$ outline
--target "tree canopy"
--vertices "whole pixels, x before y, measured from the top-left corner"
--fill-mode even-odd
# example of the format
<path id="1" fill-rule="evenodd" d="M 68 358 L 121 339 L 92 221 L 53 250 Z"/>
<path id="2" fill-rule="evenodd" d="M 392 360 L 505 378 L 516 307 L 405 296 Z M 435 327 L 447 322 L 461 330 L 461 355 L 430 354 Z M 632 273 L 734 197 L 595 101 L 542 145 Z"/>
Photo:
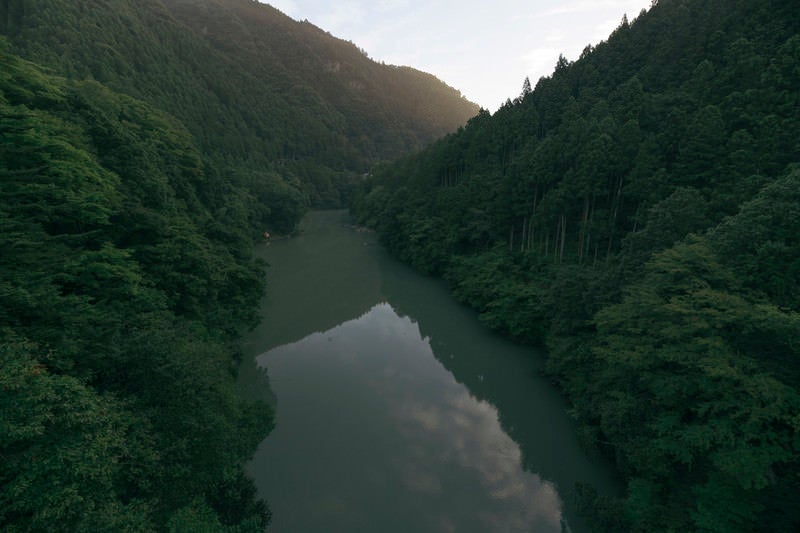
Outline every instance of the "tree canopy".
<path id="1" fill-rule="evenodd" d="M 260 531 L 269 515 L 265 504 L 256 502 L 252 485 L 238 469 L 272 424 L 267 406 L 246 404 L 234 394 L 232 366 L 238 356 L 231 343 L 254 319 L 264 285 L 262 266 L 254 259 L 244 203 L 234 195 L 227 197 L 228 215 L 220 214 L 201 186 L 211 180 L 192 137 L 176 120 L 139 101 L 114 93 L 95 82 L 74 82 L 52 76 L 11 54 L 6 43 L 0 41 L 0 304 L 0 457 L 0 528 L 9 531 L 153 530 L 201 519 L 240 530 Z M 218 223 L 234 222 L 221 230 Z"/>
<path id="2" fill-rule="evenodd" d="M 0 529 L 7 531 L 156 531 L 262 531 L 270 512 L 240 468 L 273 424 L 268 407 L 244 402 L 233 392 L 241 334 L 258 320 L 257 308 L 265 288 L 264 265 L 253 258 L 253 241 L 266 231 L 289 234 L 309 206 L 342 206 L 371 166 L 422 146 L 465 122 L 478 108 L 435 77 L 412 69 L 374 63 L 352 43 L 341 41 L 306 22 L 295 22 L 268 5 L 250 0 L 111 0 L 100 2 L 9 0 L 0 2 L 0 262 Z"/>
<path id="3" fill-rule="evenodd" d="M 13 52 L 72 79 L 93 79 L 118 92 L 143 100 L 179 119 L 193 135 L 205 159 L 225 175 L 244 176 L 258 172 L 295 190 L 305 205 L 333 207 L 346 205 L 353 186 L 376 163 L 417 149 L 464 124 L 477 110 L 477 106 L 431 75 L 410 68 L 379 64 L 368 58 L 354 44 L 336 38 L 309 23 L 295 21 L 266 4 L 247 0 L 117 0 L 89 3 L 66 0 L 11 0 L 0 4 L 0 34 L 7 35 Z"/>
<path id="4" fill-rule="evenodd" d="M 599 529 L 634 531 L 789 531 L 800 526 L 798 343 L 798 229 L 799 98 L 800 15 L 791 1 L 661 0 L 631 21 L 626 18 L 608 39 L 571 62 L 561 57 L 553 73 L 490 116 L 486 111 L 424 151 L 380 168 L 359 190 L 352 206 L 361 221 L 377 228 L 390 251 L 418 268 L 445 277 L 456 296 L 475 307 L 488 325 L 523 341 L 545 344 L 549 348 L 548 372 L 567 393 L 587 441 L 613 457 L 627 481 L 627 492 L 616 502 L 596 502 Z"/>

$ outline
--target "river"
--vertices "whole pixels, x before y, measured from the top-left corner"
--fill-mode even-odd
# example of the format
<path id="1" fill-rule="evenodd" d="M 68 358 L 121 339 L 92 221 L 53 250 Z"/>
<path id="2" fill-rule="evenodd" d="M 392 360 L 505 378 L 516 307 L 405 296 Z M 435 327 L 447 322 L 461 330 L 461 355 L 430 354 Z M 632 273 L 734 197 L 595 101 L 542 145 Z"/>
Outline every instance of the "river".
<path id="1" fill-rule="evenodd" d="M 573 488 L 577 482 L 591 485 L 603 495 L 618 490 L 611 467 L 581 449 L 564 400 L 541 375 L 542 355 L 504 340 L 481 325 L 474 312 L 452 300 L 442 282 L 416 273 L 387 255 L 374 234 L 349 226 L 346 211 L 311 212 L 303 221 L 300 236 L 259 246 L 259 254 L 269 263 L 267 295 L 263 302 L 264 322 L 247 337 L 239 387 L 247 397 L 264 399 L 276 405 L 276 425 L 245 468 L 274 512 L 270 531 L 292 533 L 315 532 L 578 532 L 588 530 L 574 508 Z"/>

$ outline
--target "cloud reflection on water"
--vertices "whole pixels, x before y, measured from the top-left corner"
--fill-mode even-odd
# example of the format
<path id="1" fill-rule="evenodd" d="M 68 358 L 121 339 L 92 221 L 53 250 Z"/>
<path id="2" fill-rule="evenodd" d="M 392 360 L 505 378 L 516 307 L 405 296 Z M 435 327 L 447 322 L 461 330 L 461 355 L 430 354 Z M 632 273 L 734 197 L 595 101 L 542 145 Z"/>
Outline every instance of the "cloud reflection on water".
<path id="1" fill-rule="evenodd" d="M 434 357 L 429 339 L 421 337 L 418 325 L 406 317 L 399 317 L 389 304 L 379 304 L 359 318 L 332 329 L 274 349 L 259 357 L 259 363 L 268 367 L 280 401 L 290 401 L 291 395 L 280 392 L 281 385 L 311 374 L 316 388 L 331 387 L 347 394 L 328 394 L 324 407 L 330 411 L 323 416 L 357 416 L 359 424 L 347 423 L 350 431 L 364 430 L 363 434 L 350 435 L 351 439 L 372 442 L 358 459 L 362 474 L 340 482 L 363 486 L 361 497 L 353 486 L 339 489 L 351 499 L 336 499 L 338 512 L 361 511 L 375 491 L 388 485 L 405 495 L 396 496 L 399 502 L 421 502 L 418 531 L 464 531 L 465 524 L 475 531 L 561 531 L 562 503 L 555 485 L 523 469 L 521 449 L 502 429 L 496 407 L 477 399 Z M 319 494 L 307 487 L 309 504 L 321 506 L 323 497 L 330 502 L 332 488 L 315 481 Z M 315 422 L 308 420 L 301 433 L 306 439 L 314 429 Z M 281 440 L 280 408 L 277 429 L 271 439 Z M 288 420 L 288 424 L 304 424 L 303 420 Z M 318 442 L 325 442 L 325 435 L 318 435 Z M 280 518 L 281 509 L 275 508 L 276 518 Z"/>
<path id="2" fill-rule="evenodd" d="M 398 432 L 417 444 L 413 448 L 416 452 L 405 466 L 404 479 L 414 479 L 406 486 L 411 490 L 429 491 L 433 487 L 442 487 L 439 481 L 431 471 L 425 471 L 426 465 L 437 464 L 443 469 L 458 468 L 474 473 L 485 494 L 496 503 L 477 513 L 487 530 L 528 531 L 535 525 L 537 531 L 549 529 L 560 531 L 561 501 L 553 484 L 542 480 L 538 475 L 522 470 L 522 455 L 519 447 L 503 430 L 500 424 L 497 410 L 487 402 L 477 400 L 442 367 L 436 374 L 436 398 L 426 398 L 426 393 L 414 387 L 406 387 L 397 395 L 404 399 L 394 407 L 393 414 L 398 423 Z M 420 337 L 417 325 L 409 321 L 404 335 Z M 432 350 L 429 354 L 433 366 L 442 366 L 434 359 Z"/>

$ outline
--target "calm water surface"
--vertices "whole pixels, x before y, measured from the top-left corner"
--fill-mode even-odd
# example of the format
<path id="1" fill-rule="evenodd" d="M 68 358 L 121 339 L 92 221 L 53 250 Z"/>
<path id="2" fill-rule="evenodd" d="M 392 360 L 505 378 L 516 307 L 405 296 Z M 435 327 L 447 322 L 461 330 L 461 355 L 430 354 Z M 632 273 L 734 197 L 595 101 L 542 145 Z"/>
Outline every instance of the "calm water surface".
<path id="1" fill-rule="evenodd" d="M 243 394 L 276 404 L 276 429 L 262 442 L 247 469 L 273 510 L 272 532 L 450 532 L 585 531 L 586 525 L 574 514 L 572 492 L 576 482 L 592 484 L 600 493 L 613 493 L 617 488 L 610 467 L 580 449 L 564 401 L 540 375 L 542 357 L 486 331 L 473 312 L 454 302 L 440 282 L 419 275 L 388 257 L 371 234 L 348 226 L 346 212 L 313 212 L 303 221 L 301 236 L 260 247 L 259 254 L 269 262 L 269 289 L 262 308 L 267 319 L 249 336 L 240 381 Z"/>

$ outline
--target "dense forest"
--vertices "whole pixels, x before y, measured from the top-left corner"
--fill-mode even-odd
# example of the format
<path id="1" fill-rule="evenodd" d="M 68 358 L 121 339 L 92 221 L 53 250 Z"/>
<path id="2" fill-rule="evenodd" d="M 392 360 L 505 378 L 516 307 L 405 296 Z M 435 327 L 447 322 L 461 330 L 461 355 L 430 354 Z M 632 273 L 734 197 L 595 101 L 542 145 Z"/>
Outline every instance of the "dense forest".
<path id="1" fill-rule="evenodd" d="M 346 205 L 353 185 L 377 161 L 393 158 L 426 144 L 464 124 L 479 108 L 435 77 L 409 68 L 376 63 L 355 45 L 336 38 L 309 23 L 295 21 L 268 5 L 251 0 L 93 0 L 85 3 L 68 0 L 3 0 L 0 4 L 0 34 L 6 35 L 14 53 L 72 79 L 93 79 L 116 91 L 138 98 L 179 118 L 195 137 L 201 150 L 236 185 L 251 188 L 255 180 L 269 202 L 277 206 L 296 203 L 295 191 L 306 204 L 325 207 Z M 297 221 L 289 213 L 274 214 L 274 225 L 285 230 Z"/>
<path id="2" fill-rule="evenodd" d="M 53 530 L 150 530 L 162 525 L 179 531 L 231 524 L 257 531 L 268 519 L 266 507 L 253 501 L 254 489 L 238 468 L 263 435 L 269 414 L 264 406 L 244 404 L 234 393 L 234 340 L 242 328 L 256 320 L 254 311 L 264 285 L 261 265 L 254 261 L 246 221 L 232 228 L 218 223 L 199 186 L 209 179 L 192 138 L 178 122 L 143 103 L 111 92 L 95 82 L 71 82 L 51 76 L 10 54 L 4 42 L 0 51 L 0 275 L 0 421 L 0 528 L 6 531 Z"/>
<path id="3" fill-rule="evenodd" d="M 376 169 L 357 193 L 352 207 L 361 221 L 376 228 L 390 251 L 419 269 L 444 277 L 457 297 L 477 309 L 485 323 L 523 342 L 547 345 L 549 374 L 568 395 L 584 441 L 610 455 L 626 481 L 625 493 L 614 499 L 594 497 L 588 489 L 582 493 L 599 531 L 791 531 L 800 528 L 800 146 L 800 12 L 790 0 L 659 0 L 633 20 L 624 19 L 606 41 L 589 48 L 573 63 L 561 57 L 552 75 L 523 85 L 522 93 L 492 115 L 485 111 L 427 149 Z"/>
<path id="4" fill-rule="evenodd" d="M 272 426 L 272 414 L 266 406 L 243 401 L 234 391 L 242 333 L 258 322 L 257 308 L 266 286 L 263 264 L 253 258 L 253 239 L 265 231 L 289 232 L 309 206 L 341 205 L 357 182 L 375 163 L 417 148 L 464 123 L 477 109 L 457 92 L 431 76 L 409 69 L 374 63 L 353 45 L 250 0 L 143 1 L 125 0 L 61 1 L 1 0 L 0 9 L 0 381 L 0 530 L 10 531 L 262 531 L 271 515 L 240 468 Z"/>

